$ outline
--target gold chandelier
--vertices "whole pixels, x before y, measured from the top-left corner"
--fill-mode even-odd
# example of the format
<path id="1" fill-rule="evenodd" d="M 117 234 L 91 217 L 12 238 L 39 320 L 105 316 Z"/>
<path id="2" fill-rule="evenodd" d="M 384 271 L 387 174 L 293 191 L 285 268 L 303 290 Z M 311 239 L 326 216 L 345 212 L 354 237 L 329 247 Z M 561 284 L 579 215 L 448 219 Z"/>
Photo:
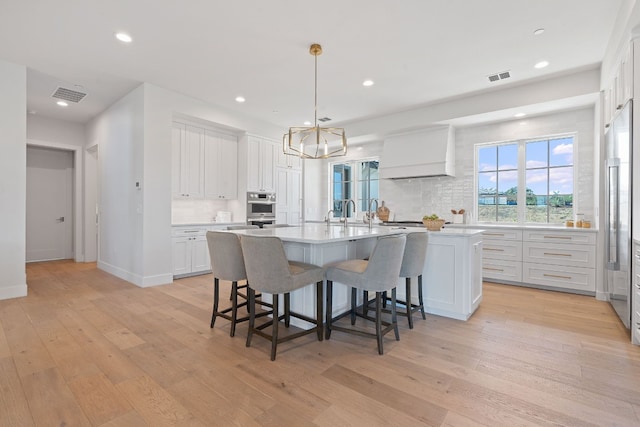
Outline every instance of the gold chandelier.
<path id="1" fill-rule="evenodd" d="M 318 44 L 312 44 L 309 51 L 314 57 L 315 62 L 314 97 L 314 127 L 290 127 L 288 132 L 283 135 L 283 150 L 285 154 L 297 156 L 306 159 L 324 159 L 332 157 L 344 156 L 347 152 L 347 143 L 344 128 L 323 128 L 318 125 L 317 112 L 317 58 L 322 52 L 322 47 Z"/>

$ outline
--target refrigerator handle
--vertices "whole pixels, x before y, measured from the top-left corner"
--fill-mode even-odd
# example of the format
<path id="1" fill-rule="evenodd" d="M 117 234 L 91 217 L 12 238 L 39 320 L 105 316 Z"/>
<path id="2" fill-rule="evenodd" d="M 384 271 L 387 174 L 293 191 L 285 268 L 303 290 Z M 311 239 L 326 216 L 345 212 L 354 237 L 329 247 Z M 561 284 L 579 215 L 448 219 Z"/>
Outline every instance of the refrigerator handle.
<path id="1" fill-rule="evenodd" d="M 616 272 L 620 268 L 619 261 L 619 194 L 619 159 L 615 158 L 606 160 L 607 172 L 606 178 L 607 180 L 607 225 L 608 229 L 606 234 L 607 268 Z"/>

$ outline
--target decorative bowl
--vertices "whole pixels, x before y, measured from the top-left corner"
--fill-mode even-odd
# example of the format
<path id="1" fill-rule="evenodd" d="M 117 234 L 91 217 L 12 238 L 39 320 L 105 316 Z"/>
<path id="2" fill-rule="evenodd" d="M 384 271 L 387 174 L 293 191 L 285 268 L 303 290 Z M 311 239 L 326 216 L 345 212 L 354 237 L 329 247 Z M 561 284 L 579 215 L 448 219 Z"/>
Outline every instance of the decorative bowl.
<path id="1" fill-rule="evenodd" d="M 446 220 L 442 219 L 432 220 L 424 220 L 423 218 L 423 223 L 426 228 L 430 231 L 440 231 L 440 230 L 443 226 Z"/>

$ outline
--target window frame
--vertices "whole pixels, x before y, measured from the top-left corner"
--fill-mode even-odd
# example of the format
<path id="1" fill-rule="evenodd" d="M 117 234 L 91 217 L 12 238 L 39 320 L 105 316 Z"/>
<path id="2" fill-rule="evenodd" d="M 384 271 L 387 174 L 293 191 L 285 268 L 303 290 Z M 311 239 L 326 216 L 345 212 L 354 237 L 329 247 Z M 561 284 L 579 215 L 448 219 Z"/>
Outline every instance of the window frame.
<path id="1" fill-rule="evenodd" d="M 352 195 L 351 199 L 355 202 L 356 208 L 347 218 L 355 219 L 360 211 L 358 207 L 358 201 L 361 199 L 360 194 L 360 189 L 358 184 L 363 181 L 361 178 L 361 171 L 360 164 L 368 162 L 375 161 L 380 165 L 380 160 L 379 156 L 370 156 L 372 157 L 367 157 L 342 161 L 333 161 L 328 163 L 328 201 L 327 212 L 333 210 L 334 196 L 333 167 L 337 165 L 347 165 L 351 166 L 353 173 L 351 182 L 352 188 Z M 334 211 L 332 218 L 337 218 Z M 379 185 L 381 181 L 379 177 L 378 181 Z M 381 189 L 378 186 L 378 191 Z"/>
<path id="2" fill-rule="evenodd" d="M 531 226 L 536 225 L 559 225 L 563 223 L 547 222 L 527 222 L 526 219 L 526 145 L 531 142 L 546 141 L 571 137 L 573 140 L 573 161 L 572 165 L 573 171 L 572 177 L 573 195 L 573 212 L 572 219 L 579 210 L 578 201 L 576 196 L 579 165 L 578 149 L 578 132 L 568 132 L 509 140 L 478 143 L 474 144 L 474 210 L 475 222 L 479 224 L 506 225 Z M 517 201 L 517 222 L 482 221 L 479 219 L 478 200 L 479 170 L 478 166 L 479 156 L 479 149 L 489 147 L 497 147 L 503 145 L 512 145 L 516 143 L 518 147 L 517 186 L 518 190 Z M 547 164 L 546 168 L 547 174 L 551 166 Z M 547 219 L 548 217 L 548 207 L 547 209 Z"/>

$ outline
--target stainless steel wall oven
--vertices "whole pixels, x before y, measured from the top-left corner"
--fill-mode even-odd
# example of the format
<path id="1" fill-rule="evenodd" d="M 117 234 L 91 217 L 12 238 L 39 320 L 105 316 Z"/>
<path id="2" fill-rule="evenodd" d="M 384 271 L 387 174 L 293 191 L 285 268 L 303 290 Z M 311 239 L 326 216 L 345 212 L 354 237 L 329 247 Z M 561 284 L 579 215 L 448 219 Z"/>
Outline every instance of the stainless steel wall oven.
<path id="1" fill-rule="evenodd" d="M 247 192 L 247 224 L 252 225 L 258 225 L 261 227 L 265 224 L 271 224 L 275 223 L 276 209 L 276 193 L 258 192 Z"/>

